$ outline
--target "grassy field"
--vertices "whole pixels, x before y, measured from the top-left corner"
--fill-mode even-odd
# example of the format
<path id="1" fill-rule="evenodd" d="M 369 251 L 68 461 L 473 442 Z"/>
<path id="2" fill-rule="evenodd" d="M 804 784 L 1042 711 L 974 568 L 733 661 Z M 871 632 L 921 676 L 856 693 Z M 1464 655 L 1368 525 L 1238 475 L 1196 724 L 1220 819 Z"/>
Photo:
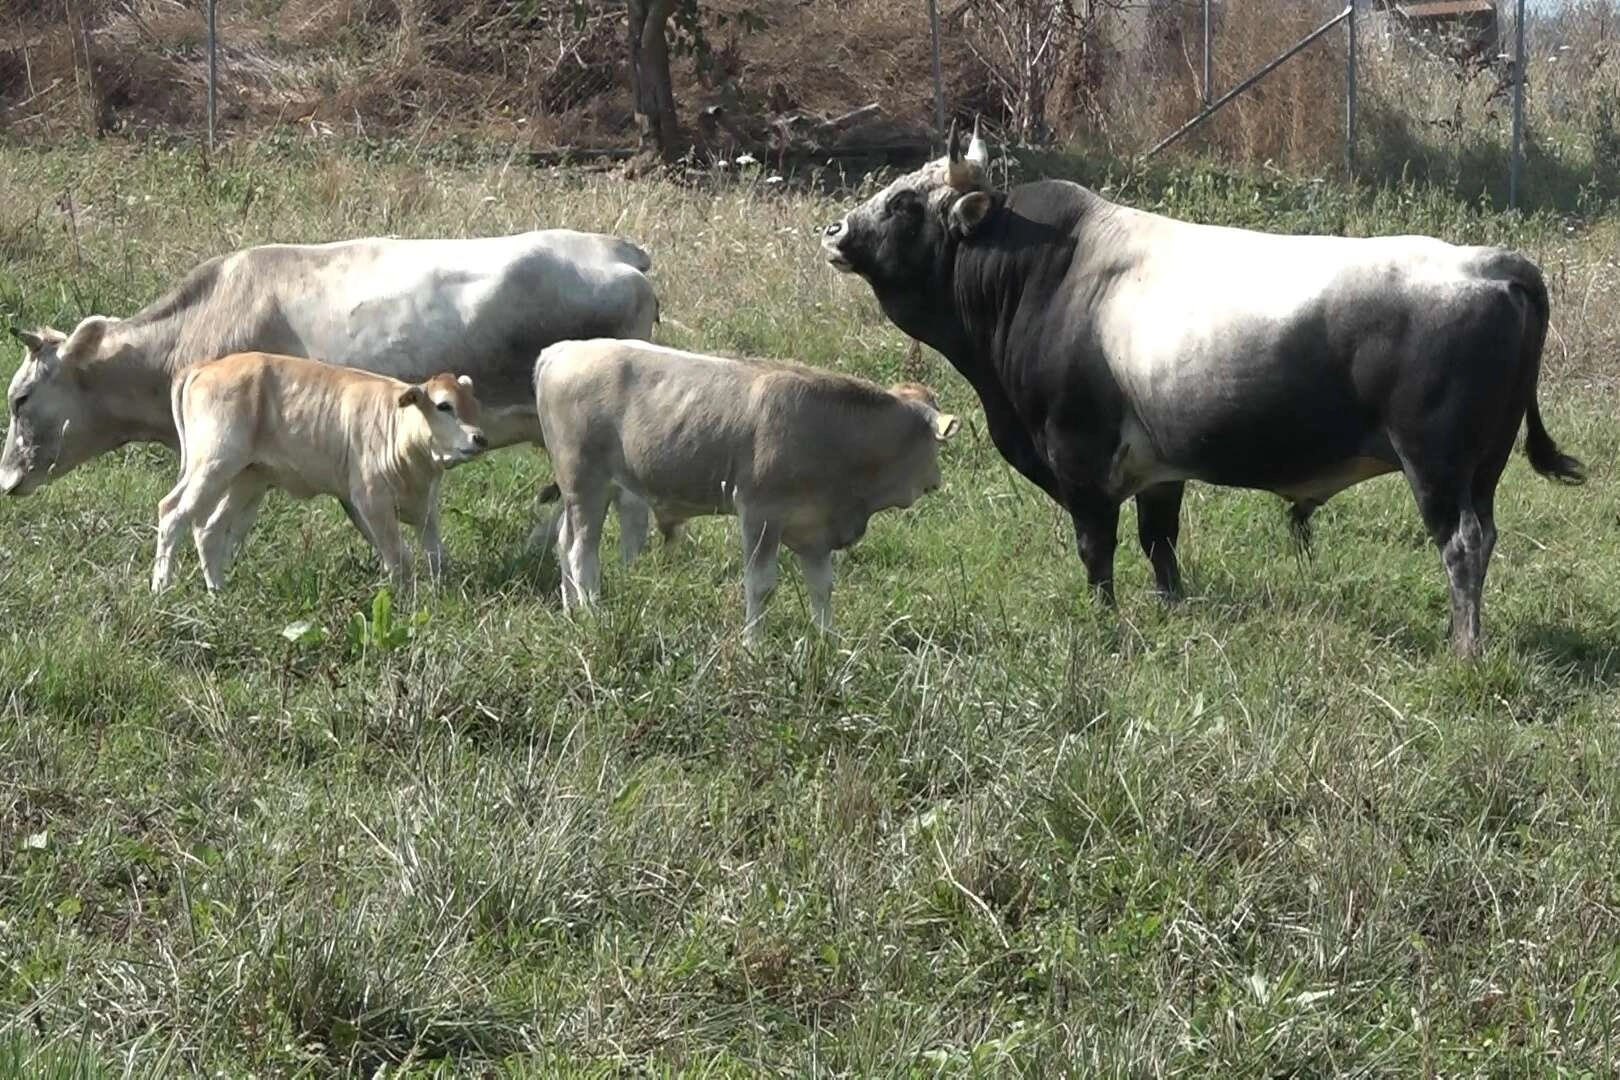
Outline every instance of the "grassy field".
<path id="1" fill-rule="evenodd" d="M 223 598 L 207 598 L 189 550 L 181 588 L 156 600 L 147 591 L 157 501 L 173 479 L 171 452 L 133 447 L 0 509 L 0 1074 L 59 1075 L 578 1075 L 1608 1075 L 1620 1066 L 1620 656 L 1614 404 L 1617 218 L 1506 218 L 1418 189 L 1351 196 L 1327 186 L 1186 172 L 1128 184 L 1119 197 L 1209 221 L 1353 233 L 1414 231 L 1521 245 L 1547 268 L 1555 309 L 1541 398 L 1554 436 L 1594 467 L 1583 490 L 1540 481 L 1516 454 L 1497 501 L 1501 538 L 1486 594 L 1486 656 L 1464 665 L 1445 646 L 1445 578 L 1398 476 L 1362 485 L 1319 514 L 1315 562 L 1295 559 L 1276 499 L 1197 486 L 1188 495 L 1183 538 L 1190 599 L 1168 612 L 1152 597 L 1145 559 L 1122 541 L 1118 615 L 1092 607 L 1064 520 L 989 445 L 969 388 L 935 356 L 923 373 L 967 426 L 944 453 L 945 486 L 909 512 L 884 514 L 838 565 L 836 641 L 814 637 L 797 569 L 786 563 L 763 649 L 742 646 L 740 564 L 729 520 L 695 522 L 688 547 L 607 571 L 601 611 L 573 619 L 560 612 L 555 571 L 520 551 L 545 457 L 516 449 L 456 472 L 446 494 L 452 574 L 444 589 L 394 603 L 405 630 L 363 625 L 380 578 L 336 506 L 272 498 Z M 201 257 L 253 242 L 382 233 L 464 235 L 556 224 L 616 231 L 650 247 L 673 343 L 787 356 L 889 380 L 902 372 L 905 345 L 859 284 L 822 266 L 813 231 L 847 203 L 746 183 L 707 193 L 656 183 L 298 148 L 247 148 L 205 170 L 192 152 L 84 145 L 45 151 L 0 147 L 0 312 L 66 328 L 86 312 L 130 313 Z M 290 643 L 282 629 L 304 619 L 326 630 L 325 640 Z"/>

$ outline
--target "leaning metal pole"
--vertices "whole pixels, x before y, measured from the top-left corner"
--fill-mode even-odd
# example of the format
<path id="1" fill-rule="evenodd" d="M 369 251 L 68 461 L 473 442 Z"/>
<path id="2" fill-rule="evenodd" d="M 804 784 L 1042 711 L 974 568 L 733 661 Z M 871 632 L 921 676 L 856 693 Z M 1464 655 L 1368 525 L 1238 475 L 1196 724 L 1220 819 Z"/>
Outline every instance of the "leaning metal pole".
<path id="1" fill-rule="evenodd" d="M 1211 0 L 1203 0 L 1202 8 L 1203 20 L 1203 38 L 1202 103 L 1206 109 L 1210 106 L 1212 91 L 1212 21 Z"/>
<path id="2" fill-rule="evenodd" d="M 1347 6 L 1345 10 L 1307 35 L 1289 49 L 1217 99 L 1209 106 L 1145 152 L 1139 160 L 1147 160 L 1203 123 L 1217 111 L 1257 83 L 1299 52 L 1352 16 L 1353 6 Z"/>
<path id="3" fill-rule="evenodd" d="M 1523 107 L 1526 71 L 1525 28 L 1525 0 L 1516 0 L 1516 36 L 1514 69 L 1515 73 L 1512 126 L 1512 146 L 1511 151 L 1508 201 L 1510 208 L 1517 208 L 1522 154 L 1523 120 Z"/>
<path id="4" fill-rule="evenodd" d="M 215 145 L 217 80 L 217 32 L 216 28 L 217 0 L 208 0 L 206 7 L 207 27 L 207 129 L 208 150 L 212 153 Z"/>
<path id="5" fill-rule="evenodd" d="M 940 40 L 937 0 L 928 0 L 928 8 L 930 23 L 932 46 L 932 65 L 936 110 L 936 139 L 942 144 L 945 137 L 945 109 L 941 67 Z"/>
<path id="6" fill-rule="evenodd" d="M 1348 9 L 1347 30 L 1346 120 L 1345 146 L 1346 178 L 1354 178 L 1356 158 L 1358 57 L 1358 25 L 1356 15 L 1356 0 L 1352 0 Z"/>

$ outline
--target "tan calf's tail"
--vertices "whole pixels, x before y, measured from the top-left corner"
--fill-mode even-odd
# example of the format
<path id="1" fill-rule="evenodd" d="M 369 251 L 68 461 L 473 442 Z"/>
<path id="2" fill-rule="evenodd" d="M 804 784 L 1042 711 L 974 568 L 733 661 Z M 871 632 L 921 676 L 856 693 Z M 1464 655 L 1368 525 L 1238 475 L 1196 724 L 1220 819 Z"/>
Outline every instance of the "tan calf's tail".
<path id="1" fill-rule="evenodd" d="M 1541 475 L 1573 484 L 1584 483 L 1586 467 L 1580 460 L 1561 451 L 1547 431 L 1541 418 L 1537 396 L 1541 359 L 1550 318 L 1550 299 L 1543 275 L 1537 266 L 1527 258 L 1513 257 L 1508 276 L 1513 285 L 1524 292 L 1533 307 L 1534 316 L 1523 343 L 1521 355 L 1528 367 L 1529 394 L 1526 410 L 1526 454 L 1533 469 Z"/>
<path id="2" fill-rule="evenodd" d="M 171 385 L 171 411 L 178 438 L 178 448 L 180 460 L 178 476 L 183 479 L 187 473 L 186 433 L 185 429 L 184 408 L 186 393 L 195 374 L 195 369 L 191 368 L 186 370 L 180 378 L 175 379 Z"/>

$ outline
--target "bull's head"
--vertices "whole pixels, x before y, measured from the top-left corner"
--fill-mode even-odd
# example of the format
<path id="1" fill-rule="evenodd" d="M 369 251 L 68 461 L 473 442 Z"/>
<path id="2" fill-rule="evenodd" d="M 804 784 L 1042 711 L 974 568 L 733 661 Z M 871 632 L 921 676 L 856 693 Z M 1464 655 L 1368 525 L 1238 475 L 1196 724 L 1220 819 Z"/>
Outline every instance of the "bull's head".
<path id="1" fill-rule="evenodd" d="M 971 237 L 993 210 L 987 166 L 987 152 L 976 122 L 971 141 L 964 156 L 954 121 L 950 130 L 946 155 L 889 184 L 886 188 L 824 229 L 821 244 L 828 262 L 840 271 L 856 273 L 880 290 L 886 287 L 918 287 L 933 274 L 949 242 Z"/>
<path id="2" fill-rule="evenodd" d="M 95 450 L 88 421 L 89 403 L 76 365 L 96 355 L 106 330 L 115 320 L 94 316 L 83 320 L 70 336 L 47 327 L 35 331 L 11 330 L 26 348 L 26 354 L 10 383 L 8 401 L 10 420 L 0 458 L 0 491 L 7 495 L 26 495 L 93 457 Z"/>

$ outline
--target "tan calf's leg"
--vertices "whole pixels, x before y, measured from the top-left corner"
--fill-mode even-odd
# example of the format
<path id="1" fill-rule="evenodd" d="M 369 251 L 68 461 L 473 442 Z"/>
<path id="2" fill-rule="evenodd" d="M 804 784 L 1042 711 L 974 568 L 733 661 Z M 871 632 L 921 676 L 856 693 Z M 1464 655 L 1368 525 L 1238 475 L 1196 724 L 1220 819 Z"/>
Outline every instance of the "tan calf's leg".
<path id="1" fill-rule="evenodd" d="M 362 535 L 367 533 L 387 572 L 398 586 L 402 587 L 410 582 L 412 569 L 402 532 L 393 506 L 386 499 L 379 499 L 362 492 L 355 492 L 350 496 L 358 516 L 364 524 Z"/>
<path id="2" fill-rule="evenodd" d="M 208 588 L 212 591 L 223 590 L 226 576 L 245 537 L 255 521 L 269 486 L 249 471 L 238 475 L 200 529 L 195 530 L 196 545 Z"/>
<path id="3" fill-rule="evenodd" d="M 173 558 L 185 533 L 203 510 L 212 507 L 221 500 L 236 474 L 235 468 L 212 459 L 201 463 L 193 461 L 189 474 L 161 501 L 156 553 L 151 584 L 153 592 L 161 592 L 170 585 Z"/>

